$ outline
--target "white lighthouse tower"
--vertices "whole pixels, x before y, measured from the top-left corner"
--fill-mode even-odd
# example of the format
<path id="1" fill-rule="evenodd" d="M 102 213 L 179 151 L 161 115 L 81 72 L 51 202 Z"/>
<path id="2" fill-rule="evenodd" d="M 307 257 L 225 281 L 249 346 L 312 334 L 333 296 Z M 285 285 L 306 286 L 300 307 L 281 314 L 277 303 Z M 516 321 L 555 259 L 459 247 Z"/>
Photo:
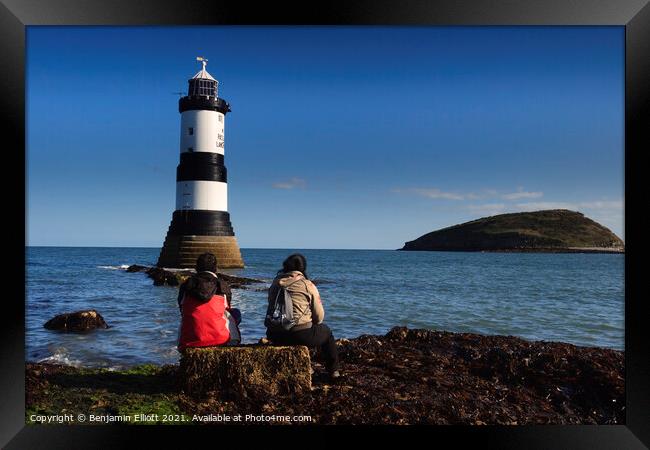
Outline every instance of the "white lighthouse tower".
<path id="1" fill-rule="evenodd" d="M 236 240 L 228 212 L 227 191 L 227 172 L 224 163 L 224 129 L 225 115 L 230 111 L 230 105 L 218 96 L 218 82 L 206 70 L 207 59 L 198 57 L 203 68 L 189 80 L 188 95 L 179 99 L 179 110 L 181 114 L 180 163 L 177 168 L 176 187 L 176 204 L 171 223 L 157 263 L 158 267 L 174 267 L 181 268 L 194 267 L 200 253 L 210 252 L 216 255 L 219 268 L 233 268 L 244 267 L 239 247 Z"/>

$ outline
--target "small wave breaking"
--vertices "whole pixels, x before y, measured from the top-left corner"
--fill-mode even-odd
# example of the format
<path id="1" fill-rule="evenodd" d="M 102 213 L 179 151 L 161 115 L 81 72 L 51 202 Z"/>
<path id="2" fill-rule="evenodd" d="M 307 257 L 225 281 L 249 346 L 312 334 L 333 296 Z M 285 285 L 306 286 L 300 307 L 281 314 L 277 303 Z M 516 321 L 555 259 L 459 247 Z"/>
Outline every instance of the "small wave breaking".
<path id="1" fill-rule="evenodd" d="M 105 269 L 110 270 L 126 270 L 129 266 L 130 265 L 122 264 L 124 265 L 114 266 L 107 265 L 103 266 L 97 266 L 97 268 Z"/>
<path id="2" fill-rule="evenodd" d="M 57 349 L 50 355 L 40 359 L 36 361 L 39 363 L 44 363 L 59 364 L 71 366 L 79 368 L 82 367 L 82 361 L 70 357 L 67 351 L 63 349 Z"/>

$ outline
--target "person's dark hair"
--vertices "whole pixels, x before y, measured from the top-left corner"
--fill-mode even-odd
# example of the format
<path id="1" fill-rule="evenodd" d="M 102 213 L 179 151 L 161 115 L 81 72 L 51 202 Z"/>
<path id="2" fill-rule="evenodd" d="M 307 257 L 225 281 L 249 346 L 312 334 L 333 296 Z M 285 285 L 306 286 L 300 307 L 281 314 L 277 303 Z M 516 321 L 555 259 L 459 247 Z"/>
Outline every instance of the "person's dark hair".
<path id="1" fill-rule="evenodd" d="M 296 253 L 286 258 L 283 264 L 283 268 L 277 273 L 285 273 L 293 271 L 301 271 L 308 280 L 308 276 L 306 272 L 307 264 L 306 258 L 302 254 Z"/>
<path id="2" fill-rule="evenodd" d="M 215 273 L 217 272 L 217 260 L 214 254 L 207 252 L 202 254 L 197 258 L 196 267 L 197 272 L 205 271 L 209 271 Z"/>

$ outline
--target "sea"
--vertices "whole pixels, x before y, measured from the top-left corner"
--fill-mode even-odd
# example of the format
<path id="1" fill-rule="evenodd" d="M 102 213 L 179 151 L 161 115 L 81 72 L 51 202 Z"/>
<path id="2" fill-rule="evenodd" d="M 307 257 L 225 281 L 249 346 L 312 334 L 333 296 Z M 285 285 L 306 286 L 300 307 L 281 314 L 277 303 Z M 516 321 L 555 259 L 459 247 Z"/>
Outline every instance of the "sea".
<path id="1" fill-rule="evenodd" d="M 325 320 L 336 338 L 351 338 L 366 334 L 385 334 L 394 326 L 495 335 L 511 335 L 530 340 L 559 341 L 580 345 L 624 350 L 624 254 L 485 253 L 477 252 L 412 252 L 378 250 L 241 249 L 246 268 L 222 272 L 263 280 L 249 289 L 233 291 L 233 305 L 241 310 L 243 319 L 240 327 L 244 344 L 257 342 L 265 333 L 263 321 L 267 303 L 267 287 L 288 255 L 297 251 L 307 256 L 308 276 L 316 281 L 325 309 Z M 34 362 L 49 362 L 84 367 L 124 368 L 139 364 L 173 364 L 178 362 L 179 354 L 176 348 L 180 316 L 176 301 L 178 288 L 154 285 L 144 273 L 127 273 L 125 269 L 132 264 L 155 265 L 160 248 L 26 247 L 26 360 Z M 83 333 L 67 333 L 45 329 L 42 325 L 56 314 L 95 308 L 104 318 L 111 328 Z"/>

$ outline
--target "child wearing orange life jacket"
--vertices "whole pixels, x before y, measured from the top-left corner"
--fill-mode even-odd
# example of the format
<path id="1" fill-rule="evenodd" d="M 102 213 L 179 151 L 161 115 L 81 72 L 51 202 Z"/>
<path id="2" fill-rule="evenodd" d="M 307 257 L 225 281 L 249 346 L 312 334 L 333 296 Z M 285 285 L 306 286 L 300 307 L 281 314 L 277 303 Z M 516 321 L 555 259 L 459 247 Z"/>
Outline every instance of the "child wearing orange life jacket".
<path id="1" fill-rule="evenodd" d="M 178 349 L 182 351 L 189 347 L 205 347 L 237 344 L 242 340 L 238 328 L 241 318 L 239 310 L 231 307 L 229 299 L 229 289 L 226 284 L 219 279 L 216 273 L 217 269 L 216 257 L 210 253 L 204 253 L 198 257 L 196 267 L 196 274 L 191 276 L 181 287 L 179 292 L 178 301 L 181 314 L 181 323 L 179 332 Z"/>

